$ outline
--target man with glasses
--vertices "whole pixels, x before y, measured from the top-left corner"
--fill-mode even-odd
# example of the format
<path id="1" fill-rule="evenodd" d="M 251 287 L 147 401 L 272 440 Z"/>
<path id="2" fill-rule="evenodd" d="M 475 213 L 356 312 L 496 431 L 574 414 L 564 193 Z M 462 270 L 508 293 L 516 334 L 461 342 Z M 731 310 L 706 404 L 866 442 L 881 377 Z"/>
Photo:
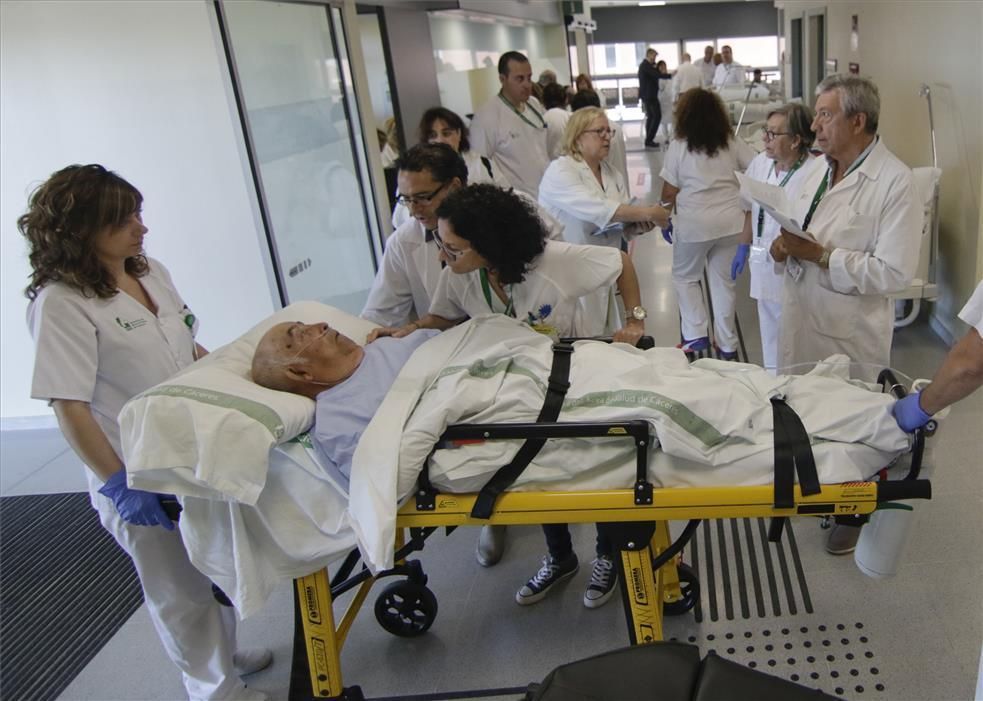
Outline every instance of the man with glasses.
<path id="1" fill-rule="evenodd" d="M 386 242 L 386 249 L 361 316 L 384 327 L 401 326 L 428 313 L 435 288 L 442 268 L 434 235 L 437 225 L 436 210 L 448 193 L 467 185 L 468 170 L 464 160 L 449 145 L 438 143 L 415 145 L 397 160 L 398 201 L 409 209 L 411 218 L 396 229 Z"/>
<path id="2" fill-rule="evenodd" d="M 470 135 L 472 150 L 495 161 L 496 168 L 505 175 L 514 187 L 536 198 L 540 181 L 549 161 L 545 108 L 532 94 L 532 68 L 527 58 L 519 52 L 509 51 L 501 55 L 498 65 L 501 90 L 478 110 L 472 120 Z"/>
<path id="3" fill-rule="evenodd" d="M 910 169 L 889 151 L 877 134 L 880 107 L 879 90 L 869 79 L 851 75 L 831 75 L 819 84 L 812 129 L 825 156 L 810 163 L 799 186 L 789 194 L 793 214 L 806 233 L 805 238 L 783 230 L 771 247 L 772 258 L 785 266 L 778 363 L 783 372 L 806 372 L 810 364 L 840 352 L 859 364 L 851 374 L 873 382 L 881 369 L 890 365 L 894 317 L 893 295 L 905 291 L 914 276 L 919 257 L 923 216 Z M 853 551 L 859 529 L 839 527 L 831 532 L 827 550 L 837 555 Z"/>

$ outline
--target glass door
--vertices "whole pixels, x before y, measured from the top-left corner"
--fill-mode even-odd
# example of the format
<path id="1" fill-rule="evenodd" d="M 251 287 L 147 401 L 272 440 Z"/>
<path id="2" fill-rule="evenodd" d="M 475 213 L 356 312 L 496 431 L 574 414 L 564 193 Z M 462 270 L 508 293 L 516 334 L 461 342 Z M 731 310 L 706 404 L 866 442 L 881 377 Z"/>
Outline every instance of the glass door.
<path id="1" fill-rule="evenodd" d="M 337 36 L 328 6 L 319 4 L 239 0 L 219 4 L 219 13 L 249 152 L 283 302 L 317 300 L 355 314 L 360 312 L 369 291 L 376 265 L 369 214 L 374 211 L 373 199 L 360 176 L 365 159 L 357 129 L 358 112 L 342 74 L 345 66 L 344 37 Z"/>

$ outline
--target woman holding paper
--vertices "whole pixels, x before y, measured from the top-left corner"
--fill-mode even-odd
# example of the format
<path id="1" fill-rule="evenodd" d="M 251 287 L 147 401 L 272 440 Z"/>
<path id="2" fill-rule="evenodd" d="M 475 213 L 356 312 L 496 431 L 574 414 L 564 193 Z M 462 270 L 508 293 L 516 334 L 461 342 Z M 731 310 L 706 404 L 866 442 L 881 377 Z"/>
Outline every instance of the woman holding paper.
<path id="1" fill-rule="evenodd" d="M 740 241 L 744 218 L 735 171 L 744 171 L 754 157 L 753 151 L 742 141 L 733 136 L 728 116 L 719 95 L 697 87 L 680 96 L 676 111 L 675 138 L 669 146 L 661 175 L 663 181 L 662 200 L 675 206 L 672 277 L 681 315 L 682 342 L 678 346 L 688 353 L 709 349 L 708 320 L 700 283 L 705 268 L 707 269 L 714 313 L 714 324 L 719 357 L 729 360 L 736 358 L 738 341 L 735 325 L 736 285 L 730 274 L 730 265 Z"/>
<path id="2" fill-rule="evenodd" d="M 575 111 L 570 117 L 564 135 L 563 148 L 565 154 L 550 163 L 539 186 L 539 204 L 563 225 L 563 239 L 570 243 L 620 248 L 623 241 L 667 223 L 669 213 L 660 206 L 631 205 L 627 186 L 622 174 L 606 160 L 614 133 L 603 110 L 594 106 Z M 621 322 L 612 289 L 603 289 L 586 301 L 591 318 L 605 320 L 605 327 L 609 332 L 621 327 Z"/>
<path id="3" fill-rule="evenodd" d="M 745 200 L 746 213 L 741 241 L 731 264 L 731 277 L 734 281 L 750 262 L 750 296 L 757 300 L 764 367 L 774 372 L 777 365 L 777 349 L 784 271 L 775 272 L 775 262 L 769 252 L 772 243 L 780 232 L 780 225 L 753 200 Z M 781 188 L 794 188 L 808 169 L 803 167 L 813 157 L 810 151 L 815 136 L 810 127 L 814 116 L 812 109 L 806 105 L 789 103 L 771 112 L 763 129 L 765 150 L 754 158 L 746 172 L 747 176 L 757 181 Z"/>

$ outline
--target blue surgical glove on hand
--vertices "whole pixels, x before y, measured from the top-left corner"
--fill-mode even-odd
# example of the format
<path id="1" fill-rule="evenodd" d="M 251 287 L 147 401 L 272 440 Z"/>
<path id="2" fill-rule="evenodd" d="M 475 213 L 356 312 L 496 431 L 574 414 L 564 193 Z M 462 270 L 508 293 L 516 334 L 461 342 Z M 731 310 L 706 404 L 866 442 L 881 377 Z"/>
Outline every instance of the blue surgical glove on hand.
<path id="1" fill-rule="evenodd" d="M 914 430 L 923 426 L 931 419 L 931 415 L 924 412 L 920 405 L 920 392 L 916 392 L 908 395 L 897 401 L 892 407 L 892 413 L 898 424 L 905 432 L 913 432 Z"/>
<path id="2" fill-rule="evenodd" d="M 666 226 L 661 229 L 662 236 L 667 243 L 672 244 L 673 240 L 672 239 L 673 227 L 671 219 L 669 219 Z"/>
<path id="3" fill-rule="evenodd" d="M 150 526 L 159 525 L 168 530 L 174 530 L 174 525 L 160 504 L 160 495 L 154 493 L 128 488 L 126 482 L 126 470 L 119 470 L 110 477 L 98 491 L 112 500 L 121 518 L 132 525 Z"/>
<path id="4" fill-rule="evenodd" d="M 744 271 L 749 256 L 750 244 L 740 243 L 731 264 L 731 276 L 732 280 L 736 280 Z"/>

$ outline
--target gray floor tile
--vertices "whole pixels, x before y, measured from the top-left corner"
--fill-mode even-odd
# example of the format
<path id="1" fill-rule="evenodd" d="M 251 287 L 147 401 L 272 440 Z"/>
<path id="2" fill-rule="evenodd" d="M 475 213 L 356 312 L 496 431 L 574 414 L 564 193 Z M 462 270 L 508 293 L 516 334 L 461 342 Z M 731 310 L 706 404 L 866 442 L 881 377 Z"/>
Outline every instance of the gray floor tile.
<path id="1" fill-rule="evenodd" d="M 70 448 L 58 429 L 31 429 L 29 430 L 7 430 L 0 432 L 0 495 L 7 496 L 10 489 Z"/>
<path id="2" fill-rule="evenodd" d="M 7 489 L 5 496 L 87 491 L 88 485 L 85 475 L 86 467 L 71 449 L 67 449 L 50 461 Z"/>

